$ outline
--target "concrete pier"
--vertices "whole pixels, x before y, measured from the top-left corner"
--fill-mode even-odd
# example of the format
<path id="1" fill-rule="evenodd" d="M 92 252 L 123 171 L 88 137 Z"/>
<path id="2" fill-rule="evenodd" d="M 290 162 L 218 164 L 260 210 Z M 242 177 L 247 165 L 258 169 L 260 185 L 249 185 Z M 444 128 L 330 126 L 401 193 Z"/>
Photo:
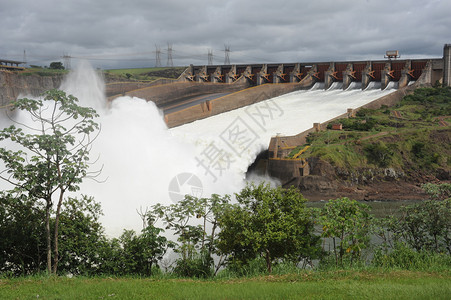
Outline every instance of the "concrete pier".
<path id="1" fill-rule="evenodd" d="M 443 68 L 443 85 L 446 86 L 451 86 L 451 44 L 445 44 L 443 54 L 444 67 Z"/>
<path id="2" fill-rule="evenodd" d="M 444 58 L 430 59 L 395 60 L 329 62 L 262 64 L 255 64 L 203 66 L 190 66 L 177 81 L 193 81 L 203 83 L 219 83 L 232 84 L 244 78 L 250 85 L 277 84 L 300 83 L 310 82 L 312 86 L 316 82 L 323 82 L 326 90 L 335 82 L 342 82 L 344 91 L 354 82 L 360 83 L 362 90 L 367 88 L 370 82 L 381 82 L 381 88 L 385 89 L 391 81 L 398 82 L 400 87 L 408 86 L 409 82 L 418 80 L 424 71 L 429 61 L 432 68 L 431 80 L 438 80 L 442 82 L 444 74 L 449 74 L 444 80 L 450 85 L 451 75 L 449 75 L 451 56 L 450 46 L 446 45 L 444 51 Z M 446 63 L 448 72 L 443 72 Z"/>

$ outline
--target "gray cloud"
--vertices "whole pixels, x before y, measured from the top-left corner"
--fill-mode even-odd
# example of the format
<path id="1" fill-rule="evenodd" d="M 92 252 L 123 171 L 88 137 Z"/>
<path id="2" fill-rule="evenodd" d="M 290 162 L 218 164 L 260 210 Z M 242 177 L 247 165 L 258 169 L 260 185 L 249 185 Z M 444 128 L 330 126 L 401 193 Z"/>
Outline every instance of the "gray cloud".
<path id="1" fill-rule="evenodd" d="M 4 40 L 0 48 L 0 57 L 22 60 L 23 49 L 27 51 L 27 60 L 36 64 L 46 64 L 50 61 L 59 60 L 63 52 L 75 57 L 89 57 L 95 66 L 104 68 L 151 66 L 155 64 L 155 43 L 164 51 L 161 56 L 163 64 L 167 63 L 165 51 L 168 42 L 173 45 L 173 56 L 175 65 L 202 64 L 207 63 L 207 50 L 213 49 L 216 64 L 224 63 L 224 44 L 231 45 L 231 63 L 258 62 L 282 62 L 363 59 L 381 59 L 387 49 L 398 49 L 404 57 L 440 57 L 444 43 L 451 43 L 449 12 L 451 8 L 451 2 L 446 0 L 425 1 L 415 0 L 392 0 L 276 1 L 272 0 L 248 1 L 208 1 L 196 0 L 188 1 L 172 0 L 158 1 L 130 0 L 126 1 L 114 0 L 39 0 L 0 0 L 0 34 Z"/>

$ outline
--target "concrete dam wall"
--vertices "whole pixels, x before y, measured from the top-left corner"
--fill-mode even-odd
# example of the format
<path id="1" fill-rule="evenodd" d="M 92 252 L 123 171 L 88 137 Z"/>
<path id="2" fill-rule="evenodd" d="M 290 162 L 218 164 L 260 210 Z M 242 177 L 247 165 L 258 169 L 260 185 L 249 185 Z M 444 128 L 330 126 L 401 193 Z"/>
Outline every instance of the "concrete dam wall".
<path id="1" fill-rule="evenodd" d="M 353 82 L 365 90 L 371 82 L 380 82 L 381 89 L 385 89 L 391 82 L 395 82 L 400 90 L 415 82 L 426 84 L 443 81 L 444 60 L 440 59 L 419 60 L 407 60 L 367 62 L 334 62 L 314 63 L 246 65 L 222 66 L 190 66 L 180 77 L 177 84 L 167 85 L 125 93 L 153 101 L 164 110 L 166 104 L 172 103 L 176 108 L 177 102 L 195 95 L 223 92 L 231 92 L 231 93 L 203 101 L 192 102 L 192 105 L 185 105 L 178 110 L 165 111 L 165 121 L 170 128 L 232 110 L 298 90 L 311 88 L 316 82 L 323 82 L 326 90 L 336 83 L 341 84 L 343 89 L 348 89 Z"/>

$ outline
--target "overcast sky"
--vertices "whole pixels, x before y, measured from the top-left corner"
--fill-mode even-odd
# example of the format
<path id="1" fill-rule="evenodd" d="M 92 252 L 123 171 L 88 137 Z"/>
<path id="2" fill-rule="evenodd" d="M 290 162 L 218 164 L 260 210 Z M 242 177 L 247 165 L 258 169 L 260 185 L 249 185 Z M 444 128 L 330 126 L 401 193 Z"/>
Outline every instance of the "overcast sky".
<path id="1" fill-rule="evenodd" d="M 129 67 L 153 67 L 156 62 L 156 44 L 161 50 L 160 60 L 164 67 L 167 63 L 168 43 L 172 45 L 173 64 L 179 66 L 208 64 L 208 50 L 213 51 L 213 64 L 224 64 L 224 45 L 230 45 L 230 63 L 298 62 L 383 59 L 386 50 L 399 50 L 402 58 L 431 57 L 442 57 L 444 43 L 451 43 L 451 0 L 288 0 L 225 0 L 221 1 L 213 0 L 159 0 L 0 0 L 0 58 L 22 60 L 25 49 L 28 64 L 47 65 L 52 61 L 63 61 L 62 54 L 72 55 L 71 64 L 75 65 L 80 58 L 88 58 L 95 67 L 102 68 Z"/>

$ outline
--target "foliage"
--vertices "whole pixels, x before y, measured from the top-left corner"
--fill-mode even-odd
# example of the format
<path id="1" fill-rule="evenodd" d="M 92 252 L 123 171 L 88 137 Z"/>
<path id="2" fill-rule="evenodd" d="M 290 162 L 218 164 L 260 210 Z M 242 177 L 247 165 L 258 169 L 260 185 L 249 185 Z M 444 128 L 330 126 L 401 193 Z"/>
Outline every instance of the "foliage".
<path id="1" fill-rule="evenodd" d="M 221 256 L 216 266 L 214 266 L 213 254 L 218 254 L 216 248 L 216 244 L 218 228 L 218 216 L 231 199 L 228 195 L 223 197 L 214 194 L 209 198 L 196 198 L 187 195 L 183 200 L 175 204 L 165 207 L 158 204 L 154 206 L 152 210 L 149 214 L 149 218 L 153 220 L 162 219 L 167 229 L 171 230 L 178 236 L 177 241 L 179 242 L 174 250 L 182 256 L 176 262 L 175 273 L 182 276 L 188 276 L 205 277 L 216 273 L 224 262 Z M 195 221 L 201 221 L 200 224 L 195 225 Z M 209 228 L 209 234 L 206 232 Z"/>
<path id="2" fill-rule="evenodd" d="M 205 251 L 200 253 L 195 253 L 192 257 L 183 259 L 183 258 L 177 260 L 175 268 L 173 269 L 173 273 L 181 277 L 186 277 L 207 278 L 213 276 L 212 259 Z"/>
<path id="3" fill-rule="evenodd" d="M 372 231 L 372 218 L 369 212 L 369 206 L 345 197 L 331 200 L 327 202 L 321 212 L 320 222 L 323 230 L 322 237 L 332 239 L 332 243 L 335 260 L 335 264 L 343 266 L 343 258 L 349 257 L 351 264 L 361 256 L 362 250 L 369 246 L 369 238 Z"/>
<path id="4" fill-rule="evenodd" d="M 31 200 L 36 201 L 43 200 L 45 204 L 45 225 L 47 252 L 47 271 L 56 273 L 59 259 L 58 249 L 59 219 L 62 202 L 66 191 L 77 191 L 82 180 L 87 174 L 90 146 L 93 140 L 89 135 L 98 131 L 98 125 L 93 119 L 98 116 L 92 108 L 82 107 L 77 104 L 78 99 L 61 91 L 51 90 L 44 93 L 44 99 L 29 99 L 25 98 L 12 102 L 13 109 L 18 109 L 26 112 L 34 124 L 25 124 L 15 121 L 16 125 L 11 126 L 0 131 L 0 141 L 8 140 L 21 149 L 17 150 L 9 150 L 5 148 L 0 148 L 0 159 L 5 163 L 5 169 L 0 173 L 0 177 L 14 186 L 13 192 L 18 195 L 25 194 Z M 55 216 L 53 258 L 53 269 L 52 265 L 50 215 L 55 196 L 57 200 L 57 207 Z"/>
<path id="5" fill-rule="evenodd" d="M 451 267 L 451 256 L 443 253 L 438 253 L 425 250 L 417 251 L 413 249 L 409 246 L 401 242 L 396 242 L 390 251 L 384 251 L 383 249 L 379 248 L 375 250 L 373 259 L 371 264 L 376 267 L 382 267 L 388 269 L 419 270 L 449 270 Z"/>
<path id="6" fill-rule="evenodd" d="M 222 253 L 229 255 L 229 264 L 244 265 L 259 256 L 265 258 L 267 271 L 271 273 L 273 261 L 284 258 L 294 261 L 307 260 L 319 257 L 320 252 L 318 244 L 320 238 L 313 234 L 313 223 L 311 212 L 305 206 L 306 201 L 300 193 L 294 187 L 287 190 L 280 188 L 273 188 L 263 183 L 257 186 L 253 184 L 247 185 L 240 193 L 236 195 L 238 203 L 227 207 L 219 217 L 221 231 L 219 235 L 218 247 Z"/>
<path id="7" fill-rule="evenodd" d="M 439 160 L 440 156 L 438 153 L 434 152 L 434 147 L 433 149 L 432 145 L 428 145 L 426 141 L 415 140 L 417 141 L 414 141 L 411 148 L 411 152 L 415 158 L 415 159 L 420 165 L 429 166 L 432 164 L 437 164 Z"/>
<path id="8" fill-rule="evenodd" d="M 45 230 L 43 221 L 45 217 L 42 205 L 29 199 L 24 194 L 17 198 L 2 192 L 0 198 L 0 273 L 15 275 L 29 275 L 41 271 L 43 266 L 42 262 L 45 261 L 45 237 L 44 232 Z"/>
<path id="9" fill-rule="evenodd" d="M 99 262 L 99 258 L 98 249 L 102 247 L 105 242 L 105 238 L 103 234 L 103 228 L 98 218 L 102 215 L 100 204 L 95 202 L 92 197 L 83 196 L 80 200 L 76 198 L 70 198 L 64 201 L 60 218 L 60 247 L 59 252 L 61 253 L 59 273 L 84 274 L 92 275 L 96 273 Z"/>
<path id="10" fill-rule="evenodd" d="M 381 142 L 377 142 L 375 143 L 367 144 L 364 148 L 364 150 L 368 159 L 368 161 L 381 167 L 385 167 L 389 166 L 393 156 L 394 152 L 391 148 L 393 147 L 388 147 L 385 143 Z"/>
<path id="11" fill-rule="evenodd" d="M 435 184 L 429 183 L 427 183 L 422 185 L 422 187 L 425 191 L 427 193 L 434 199 L 441 200 L 443 200 L 451 198 L 451 184 L 449 183 Z"/>
<path id="12" fill-rule="evenodd" d="M 186 67 L 163 67 L 159 68 L 146 68 L 124 69 L 118 69 L 106 70 L 105 72 L 108 77 L 115 77 L 119 80 L 122 78 L 147 81 L 150 80 L 156 80 L 161 78 L 168 79 L 176 79 L 185 71 Z"/>
<path id="13" fill-rule="evenodd" d="M 356 117 L 365 118 L 366 118 L 373 115 L 377 113 L 377 110 L 368 108 L 359 108 L 356 113 Z M 386 110 L 386 107 L 385 108 Z"/>
<path id="14" fill-rule="evenodd" d="M 62 63 L 60 62 L 51 62 L 49 66 L 50 69 L 54 69 L 63 70 L 65 69 Z"/>
<path id="15" fill-rule="evenodd" d="M 137 235 L 133 230 L 124 230 L 123 234 L 118 239 L 114 239 L 112 242 L 115 260 L 110 261 L 109 270 L 105 269 L 105 273 L 110 274 L 135 275 L 139 275 L 148 276 L 152 275 L 152 271 L 159 267 L 158 266 L 157 262 L 160 261 L 170 245 L 165 237 L 160 235 L 162 229 L 154 227 L 151 223 L 142 231 L 141 235 Z"/>
<path id="16" fill-rule="evenodd" d="M 451 199 L 441 201 L 435 200 L 428 200 L 412 205 L 401 207 L 402 214 L 399 218 L 391 220 L 387 225 L 388 229 L 393 233 L 393 240 L 396 242 L 403 242 L 417 251 L 429 251 L 437 253 L 446 252 L 451 256 Z"/>
<path id="17" fill-rule="evenodd" d="M 449 103 L 451 99 L 451 87 L 435 87 L 433 88 L 425 88 L 415 89 L 414 93 L 405 97 L 402 101 L 402 104 L 420 103 L 421 104 L 444 103 Z"/>
<path id="18" fill-rule="evenodd" d="M 19 198 L 4 194 L 1 198 L 0 219 L 0 231 L 2 238 L 0 242 L 0 253 L 2 253 L 0 263 L 0 272 L 21 275 L 37 274 L 45 269 L 46 246 L 45 227 L 45 211 L 42 204 L 23 196 Z M 99 261 L 99 250 L 106 242 L 103 231 L 98 219 L 101 213 L 100 205 L 91 198 L 83 196 L 81 200 L 70 198 L 63 203 L 60 219 L 60 245 L 61 256 L 59 273 L 84 274 L 91 275 L 96 274 Z M 52 218 L 49 223 L 54 224 L 56 219 Z"/>

